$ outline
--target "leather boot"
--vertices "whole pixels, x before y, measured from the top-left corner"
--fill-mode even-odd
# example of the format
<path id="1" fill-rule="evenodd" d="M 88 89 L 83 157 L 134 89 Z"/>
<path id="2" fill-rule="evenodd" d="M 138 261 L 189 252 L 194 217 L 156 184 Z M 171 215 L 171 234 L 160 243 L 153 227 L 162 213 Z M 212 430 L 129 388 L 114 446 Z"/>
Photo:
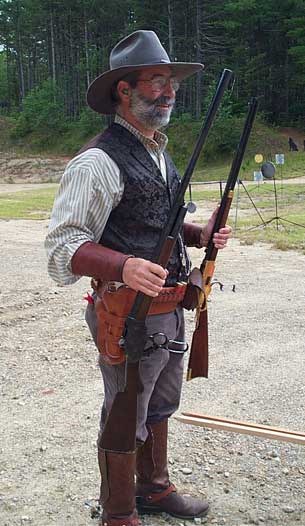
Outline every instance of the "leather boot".
<path id="1" fill-rule="evenodd" d="M 180 495 L 177 491 L 174 485 L 170 483 L 167 465 L 167 442 L 168 420 L 164 420 L 156 424 L 148 425 L 147 427 L 149 435 L 144 445 L 137 450 L 137 464 L 136 468 L 137 476 L 137 481 L 136 492 L 137 498 L 136 502 L 138 511 L 144 514 L 165 512 L 175 517 L 183 519 L 191 519 L 197 517 L 201 517 L 207 513 L 208 509 L 208 503 L 197 498 Z"/>
<path id="2" fill-rule="evenodd" d="M 103 508 L 102 517 L 99 522 L 99 526 L 141 526 L 139 521 L 135 505 L 135 486 L 134 479 L 136 458 L 135 457 L 135 452 L 129 453 L 120 453 L 110 452 L 99 449 L 98 454 L 98 458 L 101 476 L 101 481 L 100 504 Z"/>

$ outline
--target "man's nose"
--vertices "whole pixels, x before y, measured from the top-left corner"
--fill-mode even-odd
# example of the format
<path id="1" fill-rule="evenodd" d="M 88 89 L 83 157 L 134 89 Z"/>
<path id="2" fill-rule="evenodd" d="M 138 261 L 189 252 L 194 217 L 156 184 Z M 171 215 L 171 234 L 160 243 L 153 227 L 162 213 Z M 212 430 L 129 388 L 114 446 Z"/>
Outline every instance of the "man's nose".
<path id="1" fill-rule="evenodd" d="M 168 80 L 165 87 L 163 91 L 163 95 L 167 96 L 171 98 L 175 99 L 176 94 L 173 88 L 171 83 L 171 79 L 168 79 Z"/>

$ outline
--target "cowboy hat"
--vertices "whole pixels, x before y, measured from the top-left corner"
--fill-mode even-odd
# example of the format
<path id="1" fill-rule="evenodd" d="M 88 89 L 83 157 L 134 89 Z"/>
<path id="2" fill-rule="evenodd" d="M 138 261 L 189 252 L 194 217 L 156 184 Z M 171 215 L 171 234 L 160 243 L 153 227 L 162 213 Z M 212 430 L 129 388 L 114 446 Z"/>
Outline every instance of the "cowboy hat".
<path id="1" fill-rule="evenodd" d="M 87 102 L 91 109 L 99 113 L 106 114 L 111 114 L 116 112 L 116 104 L 111 94 L 112 86 L 121 79 L 131 72 L 147 68 L 153 66 L 162 66 L 169 67 L 176 78 L 181 81 L 204 68 L 203 64 L 197 63 L 175 62 L 171 62 L 157 35 L 152 31 L 140 30 L 134 32 L 123 39 L 113 48 L 110 54 L 110 69 L 97 77 L 90 85 L 87 92 Z"/>

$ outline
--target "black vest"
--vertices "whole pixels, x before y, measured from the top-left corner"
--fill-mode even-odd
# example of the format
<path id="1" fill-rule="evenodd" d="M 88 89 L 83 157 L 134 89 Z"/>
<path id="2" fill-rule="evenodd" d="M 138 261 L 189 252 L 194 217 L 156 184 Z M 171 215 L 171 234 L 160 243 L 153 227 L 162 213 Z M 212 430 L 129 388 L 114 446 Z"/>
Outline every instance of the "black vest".
<path id="1" fill-rule="evenodd" d="M 118 166 L 124 183 L 124 190 L 122 198 L 116 208 L 112 210 L 100 241 L 103 245 L 126 254 L 130 254 L 144 259 L 151 260 L 155 248 L 168 217 L 172 201 L 180 184 L 180 177 L 171 159 L 167 153 L 164 154 L 167 170 L 167 185 L 156 164 L 141 142 L 130 132 L 124 127 L 118 124 L 112 124 L 105 132 L 98 136 L 94 147 L 100 148 L 108 154 Z M 186 281 L 189 264 L 185 248 L 181 237 L 176 244 L 168 265 L 169 275 L 166 283 L 169 287 L 178 281 Z"/>

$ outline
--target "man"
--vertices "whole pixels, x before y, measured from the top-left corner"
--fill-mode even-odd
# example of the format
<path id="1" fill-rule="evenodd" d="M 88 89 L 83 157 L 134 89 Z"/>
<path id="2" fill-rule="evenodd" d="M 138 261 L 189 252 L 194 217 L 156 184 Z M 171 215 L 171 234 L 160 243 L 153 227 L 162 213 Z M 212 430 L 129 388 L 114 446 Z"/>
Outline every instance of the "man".
<path id="1" fill-rule="evenodd" d="M 136 31 L 117 44 L 110 54 L 110 70 L 96 78 L 88 89 L 87 102 L 92 109 L 103 114 L 116 114 L 114 124 L 85 147 L 82 153 L 70 162 L 64 174 L 54 206 L 46 243 L 49 260 L 49 274 L 58 282 L 64 284 L 74 283 L 82 275 L 94 277 L 119 310 L 122 299 L 132 289 L 156 298 L 156 312 L 147 318 L 148 335 L 162 332 L 171 340 L 184 342 L 184 324 L 182 308 L 179 304 L 167 309 L 158 310 L 158 299 L 169 290 L 181 290 L 177 282 L 185 281 L 189 272 L 189 262 L 185 245 L 203 247 L 209 238 L 215 219 L 215 211 L 205 227 L 185 223 L 166 270 L 150 260 L 167 218 L 179 181 L 176 169 L 165 150 L 168 138 L 158 129 L 168 123 L 180 81 L 203 68 L 202 64 L 171 63 L 156 34 L 150 31 Z M 180 495 L 170 481 L 167 466 L 167 421 L 179 406 L 183 368 L 183 355 L 166 348 L 159 348 L 143 356 L 140 363 L 140 374 L 144 389 L 138 397 L 137 450 L 127 454 L 101 450 L 100 438 L 115 395 L 124 385 L 125 366 L 120 355 L 115 359 L 109 350 L 113 335 L 97 330 L 96 312 L 99 299 L 94 302 L 89 302 L 86 317 L 95 342 L 102 338 L 100 362 L 105 392 L 98 443 L 98 457 L 102 480 L 100 501 L 103 509 L 100 525 L 111 526 L 135 526 L 139 524 L 135 499 L 137 494 L 137 509 L 145 513 L 166 512 L 182 519 L 202 516 L 207 512 L 208 504 L 201 500 Z M 231 229 L 226 227 L 214 236 L 215 246 L 220 249 L 226 245 Z M 137 477 L 136 489 L 134 485 L 135 473 Z"/>

